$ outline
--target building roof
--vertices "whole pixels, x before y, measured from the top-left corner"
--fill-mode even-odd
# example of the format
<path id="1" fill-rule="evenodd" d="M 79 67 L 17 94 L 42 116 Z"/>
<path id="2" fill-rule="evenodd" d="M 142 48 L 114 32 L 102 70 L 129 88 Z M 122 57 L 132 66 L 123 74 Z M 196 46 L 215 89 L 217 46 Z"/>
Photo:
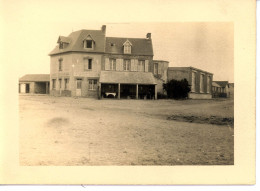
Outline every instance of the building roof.
<path id="1" fill-rule="evenodd" d="M 190 70 L 190 69 L 198 71 L 209 74 L 213 75 L 213 73 L 202 70 L 191 66 L 189 67 L 168 67 L 168 70 Z"/>
<path id="2" fill-rule="evenodd" d="M 153 60 L 153 62 L 165 62 L 169 63 L 169 61 L 163 60 Z"/>
<path id="3" fill-rule="evenodd" d="M 22 76 L 24 77 L 19 78 L 19 82 L 49 82 L 50 80 L 50 75 L 48 74 L 28 74 L 26 75 Z"/>
<path id="4" fill-rule="evenodd" d="M 131 55 L 142 55 L 153 56 L 153 52 L 152 41 L 151 39 L 141 38 L 126 38 L 110 37 L 106 37 L 106 46 L 105 51 L 106 53 L 117 54 L 124 54 L 124 50 L 123 45 L 126 41 L 128 41 L 132 44 L 131 51 Z"/>
<path id="5" fill-rule="evenodd" d="M 228 81 L 212 81 L 216 83 L 221 87 L 226 87 L 227 84 L 228 86 Z"/>
<path id="6" fill-rule="evenodd" d="M 81 30 L 73 32 L 67 37 L 61 36 L 60 36 L 58 40 L 58 42 L 60 41 L 68 43 L 69 44 L 62 49 L 59 49 L 59 45 L 56 46 L 49 54 L 49 55 L 53 55 L 62 53 L 74 51 L 77 52 L 104 52 L 105 50 L 105 33 L 100 30 Z M 93 50 L 85 49 L 83 45 L 83 41 L 89 36 L 91 36 L 95 43 L 94 48 Z"/>
<path id="7" fill-rule="evenodd" d="M 156 83 L 153 74 L 149 72 L 130 72 L 112 71 L 101 71 L 100 78 L 100 82 L 103 83 L 113 83 L 132 84 L 150 84 L 150 85 L 154 84 L 155 85 Z"/>
<path id="8" fill-rule="evenodd" d="M 221 86 L 217 84 L 217 83 L 213 81 L 212 84 L 212 86 L 217 87 L 221 87 Z"/>

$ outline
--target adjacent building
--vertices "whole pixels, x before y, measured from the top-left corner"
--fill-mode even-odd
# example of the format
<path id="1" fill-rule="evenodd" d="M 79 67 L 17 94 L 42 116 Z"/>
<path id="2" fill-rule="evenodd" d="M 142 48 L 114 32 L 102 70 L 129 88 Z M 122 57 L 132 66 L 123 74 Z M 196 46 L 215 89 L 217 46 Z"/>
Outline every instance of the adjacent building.
<path id="1" fill-rule="evenodd" d="M 49 74 L 27 74 L 19 79 L 19 93 L 26 94 L 49 94 L 50 76 Z"/>
<path id="2" fill-rule="evenodd" d="M 153 61 L 154 56 L 151 36 L 151 33 L 147 33 L 146 38 L 130 38 L 106 37 L 106 27 L 104 24 L 100 30 L 82 30 L 73 32 L 68 36 L 59 36 L 56 47 L 50 53 L 50 95 L 90 97 L 95 97 L 138 98 L 145 98 L 157 99 L 157 86 L 158 80 L 166 81 L 167 77 L 167 73 L 168 61 Z M 162 90 L 162 86 L 159 82 L 159 89 Z"/>
<path id="3" fill-rule="evenodd" d="M 212 86 L 213 74 L 193 67 L 169 67 L 168 70 L 168 81 L 173 80 L 171 79 L 179 80 L 186 79 L 189 83 L 191 90 L 188 96 L 192 99 L 211 99 L 212 97 Z"/>
<path id="4" fill-rule="evenodd" d="M 212 89 L 214 97 L 226 97 L 224 98 L 230 97 L 234 97 L 234 83 L 230 83 L 227 81 L 213 81 L 213 89 Z"/>

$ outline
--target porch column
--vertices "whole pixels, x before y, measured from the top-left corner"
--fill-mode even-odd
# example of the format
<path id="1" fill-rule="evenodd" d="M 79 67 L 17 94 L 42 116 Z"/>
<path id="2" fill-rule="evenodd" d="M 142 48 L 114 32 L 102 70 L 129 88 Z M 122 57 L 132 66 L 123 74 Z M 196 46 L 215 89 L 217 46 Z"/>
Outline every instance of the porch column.
<path id="1" fill-rule="evenodd" d="M 118 99 L 120 99 L 120 83 L 118 83 Z"/>
<path id="2" fill-rule="evenodd" d="M 98 99 L 101 99 L 101 83 L 99 81 L 98 90 Z"/>
<path id="3" fill-rule="evenodd" d="M 48 90 L 49 86 L 48 88 L 48 82 L 46 82 L 46 94 L 48 94 Z"/>
<path id="4" fill-rule="evenodd" d="M 136 99 L 138 99 L 138 84 L 136 84 Z"/>
<path id="5" fill-rule="evenodd" d="M 155 85 L 155 100 L 157 100 L 157 85 Z"/>

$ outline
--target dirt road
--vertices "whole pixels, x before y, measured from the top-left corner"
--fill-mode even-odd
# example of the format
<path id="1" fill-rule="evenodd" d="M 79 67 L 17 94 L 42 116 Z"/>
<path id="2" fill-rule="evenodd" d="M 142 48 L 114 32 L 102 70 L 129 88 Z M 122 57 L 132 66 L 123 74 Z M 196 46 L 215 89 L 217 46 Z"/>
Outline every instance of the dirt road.
<path id="1" fill-rule="evenodd" d="M 68 165 L 72 166 L 79 165 L 194 165 L 217 165 L 228 164 L 230 165 L 234 163 L 234 128 L 227 124 L 218 125 L 206 123 L 198 123 L 198 121 L 173 120 L 170 116 L 192 116 L 196 118 L 203 116 L 203 119 L 212 117 L 233 119 L 233 100 L 185 100 L 181 101 L 169 100 L 118 100 L 108 99 L 98 100 L 86 98 L 74 98 L 42 96 L 19 96 L 20 120 L 20 165 Z"/>

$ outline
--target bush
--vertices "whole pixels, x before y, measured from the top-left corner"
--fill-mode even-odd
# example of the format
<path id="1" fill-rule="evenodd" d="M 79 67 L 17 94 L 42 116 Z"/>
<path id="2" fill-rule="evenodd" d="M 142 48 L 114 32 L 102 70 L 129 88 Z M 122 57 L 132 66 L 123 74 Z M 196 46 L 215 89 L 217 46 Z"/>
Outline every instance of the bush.
<path id="1" fill-rule="evenodd" d="M 188 96 L 189 91 L 190 93 L 190 88 L 187 80 L 185 79 L 179 81 L 174 79 L 169 81 L 165 84 L 163 84 L 163 89 L 166 90 L 168 98 L 179 99 L 187 98 Z"/>

